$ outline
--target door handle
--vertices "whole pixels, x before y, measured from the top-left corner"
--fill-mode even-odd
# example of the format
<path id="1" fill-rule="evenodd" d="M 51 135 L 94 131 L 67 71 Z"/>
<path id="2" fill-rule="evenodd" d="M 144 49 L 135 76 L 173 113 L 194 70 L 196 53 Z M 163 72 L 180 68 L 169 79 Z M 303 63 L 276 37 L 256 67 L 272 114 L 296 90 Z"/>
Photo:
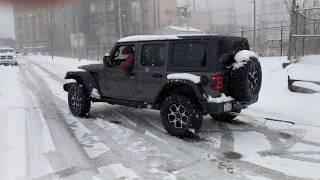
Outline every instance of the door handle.
<path id="1" fill-rule="evenodd" d="M 156 78 L 163 78 L 163 75 L 159 73 L 155 73 L 151 75 L 153 76 L 151 77 Z"/>

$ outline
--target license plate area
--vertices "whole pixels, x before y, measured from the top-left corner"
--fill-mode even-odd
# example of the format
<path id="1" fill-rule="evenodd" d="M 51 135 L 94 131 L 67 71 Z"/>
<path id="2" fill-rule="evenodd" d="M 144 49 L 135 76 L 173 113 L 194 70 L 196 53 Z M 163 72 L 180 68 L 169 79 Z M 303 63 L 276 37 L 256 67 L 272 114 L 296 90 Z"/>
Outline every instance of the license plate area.
<path id="1" fill-rule="evenodd" d="M 225 103 L 224 106 L 224 112 L 228 112 L 232 111 L 233 105 L 232 107 L 232 103 Z"/>

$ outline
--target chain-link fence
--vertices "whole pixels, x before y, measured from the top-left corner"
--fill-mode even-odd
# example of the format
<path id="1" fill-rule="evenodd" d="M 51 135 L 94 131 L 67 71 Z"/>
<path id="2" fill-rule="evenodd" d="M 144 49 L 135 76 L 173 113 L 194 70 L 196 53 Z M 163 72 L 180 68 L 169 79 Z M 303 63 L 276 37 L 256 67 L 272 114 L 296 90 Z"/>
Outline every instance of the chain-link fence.
<path id="1" fill-rule="evenodd" d="M 319 29 L 320 23 L 320 8 L 317 7 L 313 8 L 305 8 L 299 9 L 296 5 L 295 7 L 297 8 L 292 10 L 291 17 L 292 30 L 290 36 L 290 46 L 289 59 L 292 62 L 298 62 L 301 57 L 309 55 L 313 55 L 320 54 L 320 33 Z"/>
<path id="2" fill-rule="evenodd" d="M 259 54 L 261 56 L 284 56 L 288 55 L 289 47 L 289 25 L 280 25 L 278 26 L 273 27 L 257 28 L 256 30 L 252 29 L 241 28 L 241 30 L 233 32 L 223 33 L 219 33 L 217 34 L 221 34 L 237 36 L 248 38 L 252 50 Z M 256 37 L 254 37 L 254 34 L 256 34 Z M 253 32 L 256 31 L 256 33 Z"/>

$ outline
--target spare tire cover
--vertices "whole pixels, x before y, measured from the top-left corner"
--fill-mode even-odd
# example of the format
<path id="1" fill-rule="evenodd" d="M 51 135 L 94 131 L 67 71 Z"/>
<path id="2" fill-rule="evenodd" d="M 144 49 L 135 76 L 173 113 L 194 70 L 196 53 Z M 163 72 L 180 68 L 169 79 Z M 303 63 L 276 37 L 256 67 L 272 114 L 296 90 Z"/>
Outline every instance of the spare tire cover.
<path id="1" fill-rule="evenodd" d="M 256 101 L 258 98 L 261 89 L 262 79 L 262 72 L 261 65 L 258 59 L 254 57 L 252 57 L 247 61 L 245 65 L 237 69 L 231 71 L 231 87 L 232 97 L 236 99 L 238 101 Z"/>

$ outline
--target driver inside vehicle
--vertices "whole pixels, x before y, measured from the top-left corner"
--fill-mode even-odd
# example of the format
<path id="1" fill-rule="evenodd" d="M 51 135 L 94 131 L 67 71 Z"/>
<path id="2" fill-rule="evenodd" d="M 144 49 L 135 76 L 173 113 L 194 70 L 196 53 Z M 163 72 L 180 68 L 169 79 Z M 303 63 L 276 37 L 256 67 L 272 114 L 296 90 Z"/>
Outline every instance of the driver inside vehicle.
<path id="1" fill-rule="evenodd" d="M 125 58 L 123 62 L 121 62 L 120 67 L 123 70 L 127 72 L 131 72 L 132 71 L 134 67 L 135 57 L 135 53 L 132 47 L 128 46 L 126 47 L 122 50 L 122 54 L 124 57 Z"/>

